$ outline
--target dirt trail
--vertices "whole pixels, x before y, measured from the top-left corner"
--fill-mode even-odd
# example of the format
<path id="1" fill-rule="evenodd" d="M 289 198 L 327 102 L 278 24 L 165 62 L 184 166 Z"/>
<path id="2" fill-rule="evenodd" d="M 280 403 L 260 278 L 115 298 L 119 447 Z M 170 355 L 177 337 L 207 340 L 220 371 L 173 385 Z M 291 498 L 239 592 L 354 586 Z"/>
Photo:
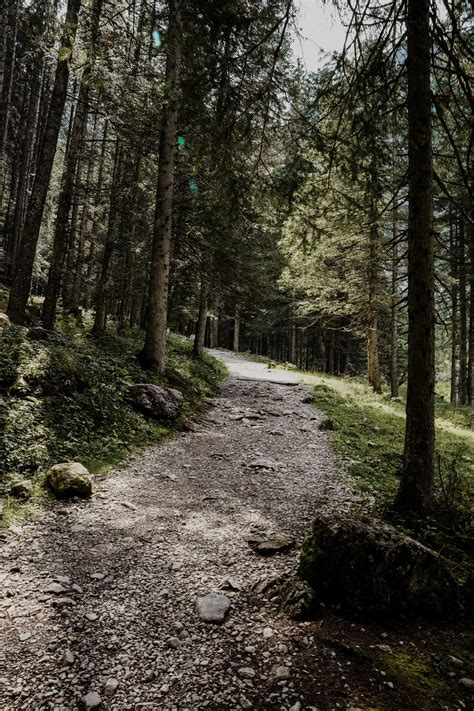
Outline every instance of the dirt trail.
<path id="1" fill-rule="evenodd" d="M 106 709 L 264 709 L 317 708 L 316 699 L 307 698 L 307 670 L 297 661 L 302 647 L 311 643 L 310 627 L 284 619 L 273 603 L 250 591 L 253 582 L 295 567 L 298 549 L 262 559 L 246 542 L 252 529 L 285 531 L 301 542 L 313 512 L 326 506 L 345 506 L 352 496 L 341 465 L 317 423 L 321 416 L 303 400 L 307 391 L 291 374 L 274 372 L 236 356 L 219 352 L 231 371 L 211 409 L 199 421 L 193 430 L 127 460 L 122 467 L 99 479 L 92 501 L 52 505 L 39 520 L 11 528 L 2 541 L 2 584 L 0 644 L 0 709 L 75 709 L 85 693 L 98 692 Z M 227 621 L 221 626 L 202 623 L 194 609 L 195 597 L 220 588 L 232 601 Z M 66 591 L 57 595 L 47 591 L 55 579 Z"/>

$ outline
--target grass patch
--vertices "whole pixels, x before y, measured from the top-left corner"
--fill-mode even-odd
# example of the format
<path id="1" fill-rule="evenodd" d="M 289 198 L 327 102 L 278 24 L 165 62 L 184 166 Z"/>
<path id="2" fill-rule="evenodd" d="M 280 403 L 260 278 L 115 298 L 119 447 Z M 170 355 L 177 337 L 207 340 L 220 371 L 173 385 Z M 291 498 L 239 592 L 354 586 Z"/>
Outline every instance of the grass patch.
<path id="1" fill-rule="evenodd" d="M 124 397 L 127 387 L 133 383 L 150 382 L 177 387 L 184 395 L 183 420 L 187 418 L 205 398 L 213 395 L 226 370 L 220 363 L 206 354 L 200 362 L 192 359 L 192 344 L 187 339 L 172 335 L 168 339 L 168 366 L 166 379 L 161 379 L 141 368 L 137 356 L 143 344 L 142 335 L 137 329 L 123 335 L 109 334 L 92 338 L 70 320 L 61 324 L 61 332 L 47 341 L 33 341 L 26 338 L 26 329 L 13 327 L 6 331 L 0 343 L 0 424 L 2 435 L 0 446 L 0 493 L 5 493 L 12 478 L 30 478 L 40 485 L 43 474 L 56 462 L 72 460 L 79 460 L 93 473 L 100 473 L 115 465 L 126 455 L 149 444 L 156 443 L 182 426 L 182 420 L 174 425 L 149 420 L 133 410 L 126 402 Z M 19 507 L 9 496 L 5 501 L 4 520 L 10 518 L 9 513 Z"/>
<path id="2" fill-rule="evenodd" d="M 418 522 L 408 524 L 391 512 L 391 505 L 398 487 L 404 442 L 405 406 L 404 401 L 394 401 L 375 393 L 364 383 L 359 380 L 305 374 L 301 377 L 312 386 L 313 405 L 324 412 L 332 427 L 324 426 L 338 449 L 348 462 L 348 469 L 359 489 L 371 497 L 376 515 L 380 515 L 442 554 L 454 573 L 462 580 L 468 572 L 472 559 L 472 504 L 474 437 L 471 425 L 473 414 L 471 408 L 455 408 L 441 398 L 437 398 L 436 436 L 437 458 L 436 501 L 432 516 Z"/>

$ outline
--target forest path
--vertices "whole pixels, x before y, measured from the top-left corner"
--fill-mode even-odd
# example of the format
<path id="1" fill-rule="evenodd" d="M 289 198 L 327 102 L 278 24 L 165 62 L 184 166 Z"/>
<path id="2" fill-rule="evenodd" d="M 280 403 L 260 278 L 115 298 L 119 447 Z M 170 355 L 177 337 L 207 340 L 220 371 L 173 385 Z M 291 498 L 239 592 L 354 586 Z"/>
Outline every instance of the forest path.
<path id="1" fill-rule="evenodd" d="M 228 353 L 219 353 L 231 370 L 211 408 L 201 417 L 193 430 L 130 458 L 121 467 L 98 479 L 91 502 L 54 503 L 38 520 L 13 527 L 4 535 L 0 578 L 4 586 L 0 632 L 0 709 L 74 709 L 85 694 L 98 691 L 104 708 L 120 711 L 138 709 L 298 709 L 299 699 L 304 700 L 308 671 L 296 660 L 309 629 L 280 615 L 275 605 L 251 590 L 252 583 L 296 567 L 298 548 L 263 559 L 250 548 L 247 538 L 252 530 L 288 532 L 300 544 L 314 512 L 328 506 L 348 506 L 352 496 L 340 463 L 317 423 L 322 415 L 304 401 L 306 386 L 282 384 L 294 379 Z M 201 621 L 195 611 L 196 596 L 220 590 L 232 601 L 225 624 L 218 626 Z M 55 594 L 48 590 L 54 581 L 66 589 Z"/>

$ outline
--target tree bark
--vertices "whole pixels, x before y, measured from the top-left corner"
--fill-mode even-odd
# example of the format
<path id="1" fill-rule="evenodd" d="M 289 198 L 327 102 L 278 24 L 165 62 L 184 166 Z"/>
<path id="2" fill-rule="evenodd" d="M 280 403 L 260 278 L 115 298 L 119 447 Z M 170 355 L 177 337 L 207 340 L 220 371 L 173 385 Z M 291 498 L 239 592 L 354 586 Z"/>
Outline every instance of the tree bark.
<path id="1" fill-rule="evenodd" d="M 199 302 L 199 308 L 196 331 L 193 348 L 193 358 L 201 358 L 203 353 L 206 329 L 209 287 L 207 282 L 203 276 L 201 283 Z"/>
<path id="2" fill-rule="evenodd" d="M 81 0 L 68 0 L 66 18 L 60 45 L 53 89 L 50 101 L 45 130 L 38 157 L 32 193 L 28 206 L 18 257 L 16 270 L 10 294 L 7 312 L 13 322 L 23 324 L 25 317 L 25 310 L 28 299 L 34 262 L 45 202 L 47 194 L 67 92 L 69 65 L 73 49 Z"/>
<path id="3" fill-rule="evenodd" d="M 106 329 L 107 311 L 106 307 L 107 299 L 107 292 L 110 268 L 116 238 L 118 205 L 120 193 L 120 188 L 122 172 L 122 149 L 119 139 L 116 144 L 110 199 L 107 233 L 102 259 L 96 294 L 95 315 L 92 332 L 97 334 L 102 332 Z"/>
<path id="4" fill-rule="evenodd" d="M 451 314 L 451 363 L 450 386 L 450 401 L 453 405 L 457 403 L 457 366 L 458 326 L 457 322 L 458 318 L 458 281 L 457 266 L 456 262 L 457 258 L 457 249 L 455 229 L 450 208 L 449 219 L 450 245 L 451 271 L 452 285 L 451 304 L 452 302 Z"/>
<path id="5" fill-rule="evenodd" d="M 469 267 L 470 299 L 469 338 L 468 366 L 467 370 L 467 404 L 472 406 L 474 403 L 473 386 L 474 372 L 474 231 L 471 223 L 468 227 L 469 231 Z"/>
<path id="6" fill-rule="evenodd" d="M 182 28 L 181 0 L 169 0 L 169 16 L 167 46 L 166 75 L 165 79 L 166 91 L 166 103 L 164 107 L 160 135 L 158 177 L 151 263 L 151 269 L 148 300 L 148 315 L 143 359 L 144 365 L 158 374 L 164 374 L 166 365 L 166 333 L 168 309 L 168 296 L 173 209 L 174 177 L 176 149 L 176 134 L 178 118 Z"/>
<path id="7" fill-rule="evenodd" d="M 236 305 L 235 310 L 234 320 L 233 341 L 233 352 L 239 352 L 240 342 L 240 309 L 238 305 Z"/>
<path id="8" fill-rule="evenodd" d="M 466 289 L 467 285 L 466 274 L 465 226 L 463 216 L 459 215 L 459 221 L 458 244 L 458 251 L 459 301 L 459 405 L 466 405 L 468 401 L 467 389 L 467 360 L 468 356 L 467 345 L 468 332 L 467 321 L 467 296 Z"/>
<path id="9" fill-rule="evenodd" d="M 429 0 L 408 0 L 407 35 L 409 172 L 408 268 L 408 381 L 404 459 L 404 464 L 396 501 L 398 508 L 407 513 L 423 515 L 430 509 L 434 475 L 434 447 L 435 439 L 434 416 L 435 373 L 434 356 L 435 330 L 434 291 L 434 250 L 432 226 L 433 216 L 433 181 L 430 76 L 431 42 L 429 21 L 430 7 Z"/>
<path id="10" fill-rule="evenodd" d="M 394 208 L 393 216 L 392 235 L 393 242 L 392 249 L 392 268 L 391 301 L 391 335 L 390 358 L 390 375 L 391 397 L 394 398 L 398 397 L 398 302 L 399 298 L 398 289 L 398 225 L 396 208 Z"/>

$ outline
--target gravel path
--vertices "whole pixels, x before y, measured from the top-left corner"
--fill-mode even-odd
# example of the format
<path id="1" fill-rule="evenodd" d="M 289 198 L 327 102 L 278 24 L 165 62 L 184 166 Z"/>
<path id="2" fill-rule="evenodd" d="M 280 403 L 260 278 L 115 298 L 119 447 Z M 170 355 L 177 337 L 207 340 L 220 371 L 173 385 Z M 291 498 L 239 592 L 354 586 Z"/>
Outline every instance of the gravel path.
<path id="1" fill-rule="evenodd" d="M 332 505 L 345 506 L 351 495 L 340 464 L 317 423 L 321 415 L 303 400 L 308 391 L 291 374 L 279 373 L 230 354 L 219 352 L 231 371 L 211 409 L 201 417 L 193 430 L 127 460 L 122 467 L 99 479 L 92 501 L 52 505 L 39 520 L 11 528 L 2 539 L 0 655 L 0 709 L 80 709 L 80 698 L 97 691 L 103 708 L 116 710 L 285 709 L 313 708 L 299 703 L 305 683 L 304 671 L 296 666 L 295 639 L 305 639 L 306 627 L 282 617 L 273 603 L 251 590 L 252 583 L 294 568 L 298 549 L 261 558 L 246 541 L 254 530 L 289 533 L 300 543 L 314 511 Z M 229 615 L 222 626 L 202 622 L 194 611 L 196 597 L 212 591 L 220 591 L 232 601 Z M 99 700 L 93 694 L 88 697 L 91 707 Z"/>

